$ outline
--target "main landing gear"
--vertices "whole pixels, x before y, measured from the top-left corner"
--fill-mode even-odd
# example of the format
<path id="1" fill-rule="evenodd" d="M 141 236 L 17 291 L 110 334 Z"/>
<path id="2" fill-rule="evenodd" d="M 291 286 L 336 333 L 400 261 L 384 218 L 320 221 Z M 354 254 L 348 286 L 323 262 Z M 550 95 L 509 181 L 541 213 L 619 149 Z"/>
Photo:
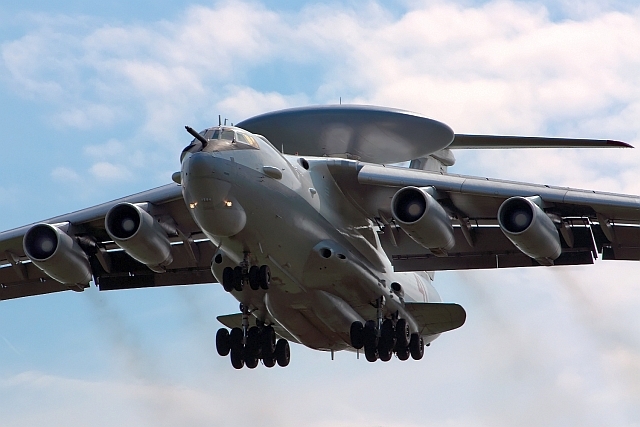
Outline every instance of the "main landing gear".
<path id="1" fill-rule="evenodd" d="M 277 339 L 273 326 L 260 324 L 258 326 L 248 327 L 248 321 L 249 309 L 240 303 L 240 308 L 243 314 L 243 328 L 234 327 L 230 331 L 225 328 L 218 329 L 216 336 L 216 348 L 219 355 L 223 357 L 229 355 L 233 368 L 240 369 L 246 365 L 249 369 L 254 369 L 261 359 L 266 367 L 271 368 L 277 364 L 282 367 L 286 367 L 290 361 L 290 348 L 287 339 Z"/>
<path id="2" fill-rule="evenodd" d="M 379 359 L 383 361 L 389 361 L 394 353 L 402 361 L 407 360 L 410 356 L 415 360 L 420 360 L 424 354 L 424 339 L 417 333 L 410 333 L 409 325 L 405 319 L 382 319 L 382 311 L 383 301 L 379 300 L 377 303 L 378 321 L 370 320 L 366 321 L 364 325 L 359 320 L 352 323 L 350 331 L 351 344 L 355 349 L 360 349 L 364 348 L 365 357 L 370 362 L 374 362 Z"/>
<path id="3" fill-rule="evenodd" d="M 226 267 L 223 271 L 222 284 L 225 291 L 230 292 L 234 290 L 241 292 L 247 283 L 252 290 L 262 289 L 266 291 L 269 287 L 271 279 L 270 269 L 267 265 L 257 266 L 249 266 L 248 254 L 245 254 L 245 259 L 236 268 Z"/>

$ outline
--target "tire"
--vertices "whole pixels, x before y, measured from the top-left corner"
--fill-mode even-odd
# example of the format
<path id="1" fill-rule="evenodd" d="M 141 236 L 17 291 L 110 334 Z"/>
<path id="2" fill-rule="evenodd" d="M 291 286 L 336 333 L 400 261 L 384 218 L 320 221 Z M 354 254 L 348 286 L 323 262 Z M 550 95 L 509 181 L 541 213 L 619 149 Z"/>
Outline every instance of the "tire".
<path id="1" fill-rule="evenodd" d="M 235 328 L 231 329 L 229 336 L 230 350 L 236 350 L 241 351 L 243 348 L 243 342 L 244 334 L 242 328 Z"/>
<path id="2" fill-rule="evenodd" d="M 228 355 L 231 347 L 230 342 L 230 336 L 229 331 L 225 328 L 220 328 L 216 334 L 216 348 L 219 355 L 224 357 Z"/>
<path id="3" fill-rule="evenodd" d="M 274 328 L 271 326 L 267 326 L 262 329 L 261 335 L 262 358 L 265 359 L 271 357 L 272 359 L 276 348 L 276 334 Z"/>
<path id="4" fill-rule="evenodd" d="M 407 323 L 406 319 L 399 319 L 396 324 L 396 343 L 397 347 L 401 348 L 405 348 L 409 346 L 411 335 L 408 323 Z"/>
<path id="5" fill-rule="evenodd" d="M 279 339 L 276 345 L 275 355 L 277 363 L 280 367 L 285 367 L 289 364 L 290 360 L 290 349 L 288 341 L 284 339 Z"/>
<path id="6" fill-rule="evenodd" d="M 260 272 L 260 268 L 256 266 L 251 266 L 249 270 L 249 284 L 251 289 L 254 290 L 258 290 L 260 287 L 260 281 L 259 276 Z"/>
<path id="7" fill-rule="evenodd" d="M 410 352 L 408 347 L 402 347 L 404 348 L 399 348 L 396 350 L 396 354 L 399 360 L 400 359 L 401 361 L 405 361 L 409 358 Z"/>
<path id="8" fill-rule="evenodd" d="M 350 331 L 350 339 L 352 347 L 356 349 L 361 349 L 364 345 L 364 325 L 359 321 L 355 321 L 351 324 Z"/>
<path id="9" fill-rule="evenodd" d="M 391 349 L 391 348 L 388 347 L 386 343 L 382 342 L 381 341 L 378 347 L 378 356 L 381 361 L 385 362 L 389 361 L 392 357 L 393 353 Z"/>
<path id="10" fill-rule="evenodd" d="M 244 366 L 244 362 L 243 353 L 242 349 L 238 350 L 232 348 L 230 352 L 230 357 L 232 366 L 236 369 L 242 369 Z"/>
<path id="11" fill-rule="evenodd" d="M 378 339 L 376 331 L 376 322 L 371 320 L 367 320 L 364 326 L 363 335 L 363 343 L 365 348 L 367 347 L 376 348 L 378 344 Z"/>
<path id="12" fill-rule="evenodd" d="M 259 285 L 262 289 L 267 290 L 269 289 L 271 279 L 271 275 L 269 266 L 265 265 L 262 265 L 259 270 L 259 276 L 258 274 L 259 280 L 258 279 Z"/>
<path id="13" fill-rule="evenodd" d="M 409 345 L 411 357 L 415 360 L 421 360 L 424 355 L 424 341 L 422 337 L 417 332 L 411 335 L 410 347 Z"/>
<path id="14" fill-rule="evenodd" d="M 260 342 L 259 337 L 260 331 L 256 326 L 249 328 L 245 348 L 245 363 L 247 363 L 251 360 L 255 358 L 256 360 L 258 359 L 260 350 Z M 257 360 L 256 364 L 257 366 Z M 249 364 L 246 365 L 249 366 Z"/>
<path id="15" fill-rule="evenodd" d="M 243 280 L 242 267 L 238 266 L 233 269 L 233 287 L 236 291 L 241 292 L 243 289 Z"/>
<path id="16" fill-rule="evenodd" d="M 272 356 L 268 357 L 263 358 L 263 364 L 266 366 L 264 367 L 270 368 L 274 367 L 276 363 L 276 359 Z"/>
<path id="17" fill-rule="evenodd" d="M 259 359 L 256 356 L 252 355 L 245 355 L 245 364 L 249 369 L 253 369 L 257 367 L 259 363 Z"/>
<path id="18" fill-rule="evenodd" d="M 378 360 L 378 352 L 376 347 L 372 347 L 366 346 L 365 345 L 364 350 L 366 360 L 370 362 L 374 362 Z"/>
<path id="19" fill-rule="evenodd" d="M 381 332 L 381 342 L 384 342 L 385 347 L 391 350 L 394 348 L 396 343 L 395 328 L 393 321 L 391 319 L 387 319 L 382 323 Z"/>
<path id="20" fill-rule="evenodd" d="M 234 270 L 230 267 L 225 267 L 223 270 L 222 280 L 222 284 L 225 291 L 230 292 L 234 289 Z"/>

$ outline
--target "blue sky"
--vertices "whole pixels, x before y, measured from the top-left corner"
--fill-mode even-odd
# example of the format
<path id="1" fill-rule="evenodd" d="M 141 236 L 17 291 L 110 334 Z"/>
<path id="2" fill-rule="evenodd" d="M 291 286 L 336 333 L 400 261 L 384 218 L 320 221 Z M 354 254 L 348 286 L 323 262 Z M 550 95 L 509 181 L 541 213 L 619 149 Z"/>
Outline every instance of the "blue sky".
<path id="1" fill-rule="evenodd" d="M 388 3 L 242 2 L 26 2 L 0 6 L 0 125 L 3 129 L 0 192 L 0 229 L 7 229 L 167 183 L 189 138 L 183 125 L 203 128 L 217 122 L 218 113 L 234 122 L 262 112 L 293 106 L 342 102 L 366 103 L 413 110 L 450 124 L 457 132 L 612 138 L 640 145 L 640 9 L 632 2 L 565 1 L 559 2 L 399 2 Z M 421 362 L 369 364 L 343 352 L 332 362 L 329 355 L 294 346 L 290 368 L 236 371 L 214 352 L 215 316 L 237 311 L 237 304 L 216 285 L 100 293 L 92 289 L 80 294 L 70 292 L 2 302 L 0 311 L 0 410 L 3 426 L 60 425 L 228 425 L 243 420 L 268 426 L 515 425 L 637 425 L 640 419 L 640 287 L 637 282 L 640 265 L 628 262 L 601 262 L 592 267 L 437 273 L 435 284 L 445 300 L 461 303 L 469 312 L 466 326 L 437 339 Z M 458 152 L 453 172 L 640 195 L 640 156 L 636 150 L 542 150 Z"/>

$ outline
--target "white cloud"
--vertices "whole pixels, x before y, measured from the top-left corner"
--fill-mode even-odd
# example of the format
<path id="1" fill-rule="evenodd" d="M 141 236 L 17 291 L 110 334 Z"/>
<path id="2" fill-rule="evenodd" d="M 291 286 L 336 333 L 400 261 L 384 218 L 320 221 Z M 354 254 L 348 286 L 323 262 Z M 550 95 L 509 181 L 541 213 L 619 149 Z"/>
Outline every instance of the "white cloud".
<path id="1" fill-rule="evenodd" d="M 132 173 L 125 167 L 121 165 L 118 165 L 107 162 L 99 162 L 91 166 L 90 172 L 95 178 L 99 180 L 110 181 L 120 181 L 129 179 Z"/>

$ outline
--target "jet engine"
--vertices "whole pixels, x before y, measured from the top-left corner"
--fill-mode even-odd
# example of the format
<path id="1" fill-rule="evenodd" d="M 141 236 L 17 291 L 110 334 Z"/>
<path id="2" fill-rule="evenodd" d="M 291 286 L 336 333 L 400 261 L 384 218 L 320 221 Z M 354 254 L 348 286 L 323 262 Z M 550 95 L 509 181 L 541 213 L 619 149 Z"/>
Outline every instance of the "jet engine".
<path id="1" fill-rule="evenodd" d="M 391 200 L 391 210 L 393 218 L 398 222 L 407 235 L 423 247 L 430 249 L 450 250 L 455 244 L 453 230 L 449 216 L 439 203 L 429 193 L 430 188 L 405 187 L 397 192 Z"/>
<path id="2" fill-rule="evenodd" d="M 498 211 L 498 224 L 505 235 L 520 251 L 546 265 L 551 265 L 560 255 L 562 250 L 558 231 L 554 223 L 536 203 L 529 198 L 519 197 L 512 197 L 503 202 Z"/>
<path id="3" fill-rule="evenodd" d="M 170 243 L 165 232 L 157 221 L 148 213 L 138 206 L 124 202 L 116 205 L 110 209 L 105 218 L 105 229 L 114 242 L 133 258 L 146 265 L 155 272 L 165 272 L 164 267 L 173 261 Z"/>
<path id="4" fill-rule="evenodd" d="M 92 277 L 91 268 L 86 254 L 80 247 L 76 240 L 55 226 L 42 223 L 33 226 L 26 233 L 23 240 L 23 248 L 26 255 L 36 266 L 58 282 L 70 285 L 88 285 Z"/>

